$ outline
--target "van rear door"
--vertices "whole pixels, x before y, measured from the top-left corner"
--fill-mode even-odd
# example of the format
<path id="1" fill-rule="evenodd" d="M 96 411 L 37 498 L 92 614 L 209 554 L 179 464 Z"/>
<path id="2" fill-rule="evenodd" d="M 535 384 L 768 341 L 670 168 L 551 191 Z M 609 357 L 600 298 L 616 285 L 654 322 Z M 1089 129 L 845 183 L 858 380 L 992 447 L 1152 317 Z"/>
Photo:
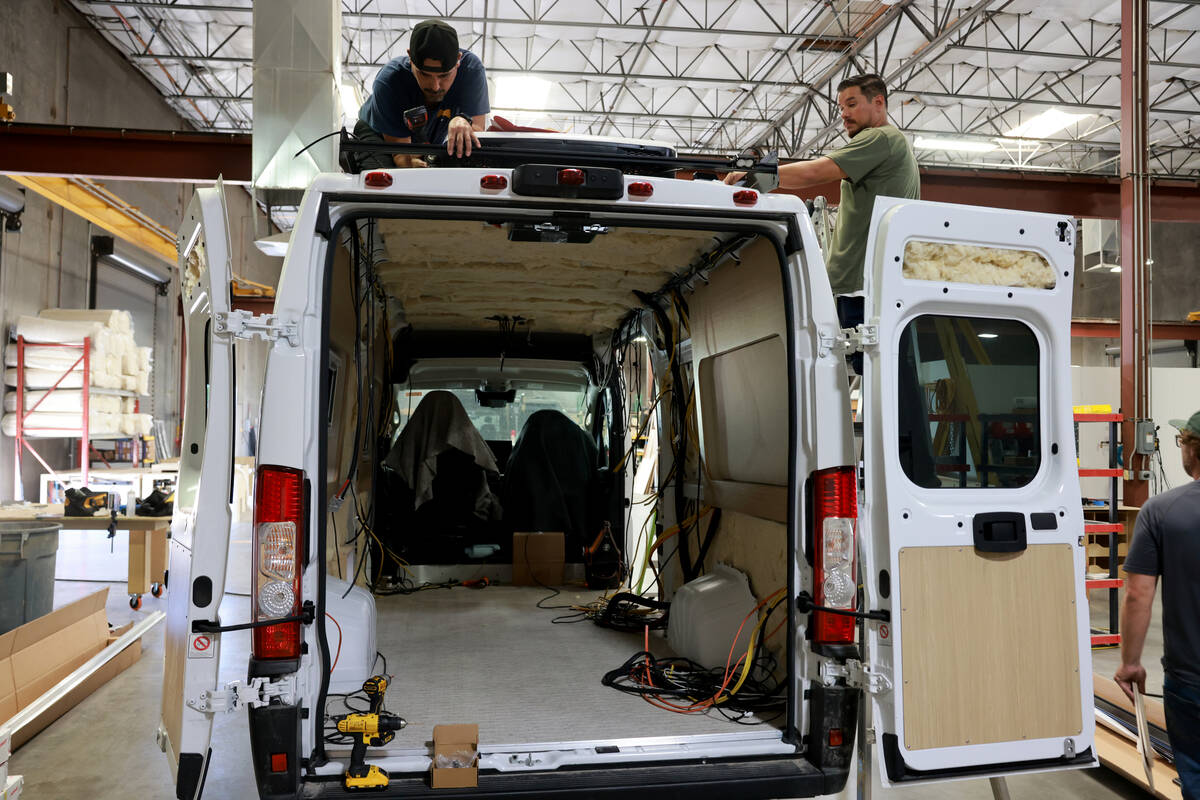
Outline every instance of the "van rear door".
<path id="1" fill-rule="evenodd" d="M 1082 516 L 1072 420 L 1069 360 L 1074 237 L 1074 220 L 1057 216 L 916 201 L 880 199 L 875 207 L 867 250 L 864 401 L 863 586 L 868 608 L 889 609 L 890 621 L 869 624 L 865 645 L 870 669 L 874 717 L 885 784 L 1093 765 L 1092 684 Z"/>
<path id="2" fill-rule="evenodd" d="M 179 269 L 186 341 L 186 387 L 179 470 L 170 541 L 168 601 L 160 739 L 176 781 L 176 796 L 188 800 L 199 797 L 208 765 L 213 714 L 208 699 L 217 687 L 221 645 L 220 633 L 193 633 L 192 621 L 216 621 L 224 591 L 226 560 L 232 515 L 230 502 L 233 428 L 233 349 L 231 337 L 219 333 L 230 308 L 230 250 L 223 187 L 219 181 L 216 187 L 197 189 L 179 234 Z"/>

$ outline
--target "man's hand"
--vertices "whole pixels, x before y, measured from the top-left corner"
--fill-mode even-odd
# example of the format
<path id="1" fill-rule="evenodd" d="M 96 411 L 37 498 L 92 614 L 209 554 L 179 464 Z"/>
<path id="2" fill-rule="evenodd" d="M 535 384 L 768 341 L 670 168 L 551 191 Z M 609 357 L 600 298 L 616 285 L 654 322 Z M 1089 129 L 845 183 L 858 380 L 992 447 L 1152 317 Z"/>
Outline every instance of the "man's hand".
<path id="1" fill-rule="evenodd" d="M 470 122 L 463 117 L 457 116 L 450 120 L 447 137 L 447 153 L 458 157 L 471 156 L 472 147 L 480 147 L 480 143 Z"/>
<path id="2" fill-rule="evenodd" d="M 1136 685 L 1140 694 L 1145 694 L 1146 669 L 1139 663 L 1127 664 L 1123 663 L 1114 675 L 1114 680 L 1121 688 L 1130 700 L 1134 702 L 1132 687 Z"/>
<path id="3" fill-rule="evenodd" d="M 745 177 L 747 173 L 745 172 L 728 172 L 724 179 L 724 183 L 728 185 L 734 185 Z"/>

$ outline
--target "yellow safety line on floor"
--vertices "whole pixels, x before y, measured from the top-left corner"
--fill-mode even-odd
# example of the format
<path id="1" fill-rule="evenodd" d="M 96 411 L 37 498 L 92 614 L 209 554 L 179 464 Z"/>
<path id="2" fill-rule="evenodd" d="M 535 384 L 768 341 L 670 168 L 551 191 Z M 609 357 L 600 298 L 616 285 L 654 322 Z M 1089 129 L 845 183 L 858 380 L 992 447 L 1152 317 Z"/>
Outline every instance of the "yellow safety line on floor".
<path id="1" fill-rule="evenodd" d="M 66 209 L 86 219 L 121 239 L 158 255 L 172 265 L 177 262 L 177 247 L 174 233 L 99 184 L 86 178 L 9 174 L 10 178 Z"/>

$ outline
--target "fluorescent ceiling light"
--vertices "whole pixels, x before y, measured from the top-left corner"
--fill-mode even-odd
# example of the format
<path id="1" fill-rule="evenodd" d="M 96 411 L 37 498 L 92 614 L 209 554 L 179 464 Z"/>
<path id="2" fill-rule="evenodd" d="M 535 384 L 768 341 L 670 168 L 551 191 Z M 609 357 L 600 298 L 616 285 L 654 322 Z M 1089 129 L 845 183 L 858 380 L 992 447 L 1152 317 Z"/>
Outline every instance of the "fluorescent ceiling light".
<path id="1" fill-rule="evenodd" d="M 1068 113 L 1055 108 L 1050 108 L 1005 133 L 1006 137 L 1035 139 L 1047 137 L 1064 129 L 1084 119 L 1095 115 L 1090 113 Z"/>
<path id="2" fill-rule="evenodd" d="M 976 336 L 981 339 L 991 339 L 998 338 L 998 334 L 994 333 L 980 333 Z"/>
<path id="3" fill-rule="evenodd" d="M 1109 273 L 1119 273 L 1122 271 L 1122 267 L 1119 265 L 1112 265 L 1109 269 Z"/>
<path id="4" fill-rule="evenodd" d="M 999 149 L 997 145 L 991 142 L 984 141 L 952 139 L 929 138 L 917 136 L 914 141 L 914 147 L 922 149 L 969 152 L 989 152 Z"/>
<path id="5" fill-rule="evenodd" d="M 552 85 L 550 81 L 531 75 L 501 75 L 495 78 L 496 94 L 492 105 L 496 107 L 540 111 L 545 109 L 548 96 Z"/>

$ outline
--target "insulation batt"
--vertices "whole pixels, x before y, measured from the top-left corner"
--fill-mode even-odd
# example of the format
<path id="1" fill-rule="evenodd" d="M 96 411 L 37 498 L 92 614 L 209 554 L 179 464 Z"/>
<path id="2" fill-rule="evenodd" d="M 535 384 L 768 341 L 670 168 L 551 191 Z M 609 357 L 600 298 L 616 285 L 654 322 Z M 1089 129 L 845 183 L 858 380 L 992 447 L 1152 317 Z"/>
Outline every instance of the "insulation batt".
<path id="1" fill-rule="evenodd" d="M 1056 274 L 1045 258 L 1039 254 L 1031 251 L 973 245 L 918 241 L 909 241 L 905 248 L 902 275 L 909 279 L 1030 288 L 1053 288 L 1056 283 Z"/>
<path id="2" fill-rule="evenodd" d="M 61 372 L 76 364 L 81 359 L 81 350 L 76 349 L 56 348 L 26 347 L 25 364 L 27 368 L 46 369 L 56 369 Z M 16 367 L 18 362 L 18 349 L 16 343 L 10 343 L 5 350 L 5 365 L 9 367 Z M 107 359 L 107 353 L 99 348 L 93 346 L 92 353 L 93 363 L 99 363 L 98 359 Z"/>
<path id="3" fill-rule="evenodd" d="M 89 412 L 90 433 L 94 436 L 149 435 L 152 427 L 152 419 L 150 414 L 130 414 Z M 38 411 L 28 415 L 25 424 L 28 428 L 60 429 L 66 431 L 80 429 L 83 415 L 78 412 L 71 413 Z M 0 432 L 7 436 L 16 436 L 16 414 L 9 413 L 0 418 Z"/>
<path id="4" fill-rule="evenodd" d="M 60 390 L 49 393 L 42 391 L 26 391 L 25 396 L 25 407 L 27 411 L 32 410 L 51 412 L 74 412 L 78 414 L 82 406 L 81 390 Z M 132 398 L 123 398 L 111 395 L 92 393 L 89 398 L 89 411 L 117 414 L 133 412 L 136 401 Z M 8 392 L 4 398 L 4 411 L 14 413 L 17 409 L 17 396 L 15 392 Z"/>
<path id="5" fill-rule="evenodd" d="M 50 308 L 40 311 L 38 316 L 47 319 L 100 323 L 104 327 L 123 333 L 132 333 L 132 318 L 130 312 L 125 310 L 99 310 Z"/>

